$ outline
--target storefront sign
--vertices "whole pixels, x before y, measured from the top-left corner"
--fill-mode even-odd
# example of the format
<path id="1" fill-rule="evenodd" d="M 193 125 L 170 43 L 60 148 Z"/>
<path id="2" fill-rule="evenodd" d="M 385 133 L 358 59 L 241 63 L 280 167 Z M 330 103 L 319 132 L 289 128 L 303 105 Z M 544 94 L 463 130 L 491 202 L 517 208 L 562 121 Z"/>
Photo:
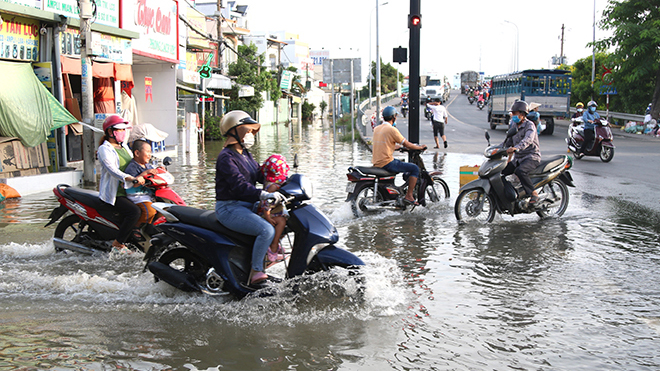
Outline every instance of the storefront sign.
<path id="1" fill-rule="evenodd" d="M 314 65 L 322 66 L 323 64 L 323 60 L 331 58 L 330 57 L 330 52 L 327 50 L 318 50 L 314 51 L 310 51 L 310 57 L 312 60 Z"/>
<path id="2" fill-rule="evenodd" d="M 13 4 L 21 5 L 33 8 L 42 9 L 42 0 L 2 0 L 2 1 Z"/>
<path id="3" fill-rule="evenodd" d="M 98 1 L 95 1 L 96 7 L 96 13 L 93 19 L 93 23 L 101 24 L 114 27 L 119 27 L 119 0 L 102 0 Z M 79 18 L 79 8 L 76 0 L 44 0 L 44 10 L 74 18 Z"/>
<path id="4" fill-rule="evenodd" d="M 38 63 L 34 63 L 32 64 L 35 74 L 39 80 L 41 82 L 52 92 L 52 62 L 42 62 Z"/>
<path id="5" fill-rule="evenodd" d="M 173 0 L 129 0 L 123 2 L 122 25 L 126 29 L 140 33 L 140 38 L 133 41 L 133 50 L 137 54 L 174 63 L 179 63 L 178 54 L 178 36 L 177 32 L 178 10 L 178 3 Z"/>
<path id="6" fill-rule="evenodd" d="M 3 22 L 0 26 L 0 58 L 4 59 L 26 61 L 37 61 L 39 58 L 38 48 L 39 50 L 39 21 L 29 19 L 20 17 L 10 16 L 5 14 L 3 17 Z"/>
<path id="7" fill-rule="evenodd" d="M 96 32 L 92 32 L 92 54 L 100 58 L 113 62 L 125 64 L 132 64 L 132 43 L 130 39 L 122 38 L 103 34 Z"/>

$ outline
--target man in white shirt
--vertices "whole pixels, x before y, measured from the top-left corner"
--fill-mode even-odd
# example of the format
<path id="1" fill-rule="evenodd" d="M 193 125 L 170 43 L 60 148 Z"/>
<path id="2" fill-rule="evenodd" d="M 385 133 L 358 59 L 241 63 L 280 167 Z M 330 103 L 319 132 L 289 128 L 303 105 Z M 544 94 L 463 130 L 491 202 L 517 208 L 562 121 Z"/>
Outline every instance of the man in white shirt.
<path id="1" fill-rule="evenodd" d="M 433 112 L 433 117 L 432 122 L 436 146 L 434 148 L 439 149 L 439 136 L 441 137 L 444 143 L 444 149 L 448 146 L 444 130 L 445 125 L 448 124 L 448 114 L 447 109 L 443 106 L 440 98 L 434 98 L 433 101 L 428 103 L 429 106 Z"/>

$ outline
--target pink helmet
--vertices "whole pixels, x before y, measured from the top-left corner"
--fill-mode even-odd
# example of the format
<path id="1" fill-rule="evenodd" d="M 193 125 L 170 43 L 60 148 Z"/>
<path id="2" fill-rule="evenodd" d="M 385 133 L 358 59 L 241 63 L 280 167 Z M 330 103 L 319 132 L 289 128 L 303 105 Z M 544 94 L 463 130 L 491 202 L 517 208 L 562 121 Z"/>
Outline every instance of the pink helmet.
<path id="1" fill-rule="evenodd" d="M 127 119 L 125 119 L 118 115 L 109 115 L 105 120 L 103 124 L 103 131 L 106 132 L 108 128 L 112 127 L 115 129 L 126 129 L 131 128 Z"/>
<path id="2" fill-rule="evenodd" d="M 284 156 L 278 154 L 274 154 L 269 157 L 263 164 L 260 169 L 262 171 L 267 182 L 280 184 L 285 182 L 288 176 L 289 167 Z"/>

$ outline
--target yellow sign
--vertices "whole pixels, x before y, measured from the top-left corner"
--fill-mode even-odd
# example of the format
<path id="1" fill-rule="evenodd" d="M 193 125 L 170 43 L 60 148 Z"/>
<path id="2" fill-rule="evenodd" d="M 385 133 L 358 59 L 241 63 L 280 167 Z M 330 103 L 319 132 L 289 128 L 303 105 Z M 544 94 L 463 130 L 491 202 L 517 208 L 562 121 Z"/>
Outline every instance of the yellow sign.
<path id="1" fill-rule="evenodd" d="M 38 52 L 39 40 L 39 21 L 3 14 L 3 22 L 0 26 L 0 58 L 12 60 L 31 61 L 37 61 L 39 58 Z"/>

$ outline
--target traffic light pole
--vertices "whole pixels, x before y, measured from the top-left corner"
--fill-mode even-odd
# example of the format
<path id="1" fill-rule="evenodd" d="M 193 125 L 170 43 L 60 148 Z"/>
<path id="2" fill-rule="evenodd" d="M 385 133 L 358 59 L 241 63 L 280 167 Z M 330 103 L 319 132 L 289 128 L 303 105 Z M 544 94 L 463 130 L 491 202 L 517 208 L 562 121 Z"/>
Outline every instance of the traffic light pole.
<path id="1" fill-rule="evenodd" d="M 93 86 L 92 64 L 91 57 L 91 29 L 92 5 L 89 0 L 82 0 L 80 3 L 80 14 L 81 58 L 81 82 L 82 114 L 83 122 L 89 125 L 94 125 Z M 83 158 L 84 162 L 83 173 L 83 180 L 86 185 L 96 185 L 96 177 L 94 173 L 95 165 L 95 151 L 94 134 L 92 130 L 83 126 Z"/>
<path id="2" fill-rule="evenodd" d="M 409 65 L 409 108 L 408 131 L 408 140 L 413 143 L 419 143 L 419 128 L 420 106 L 420 37 L 421 19 L 420 0 L 410 0 L 410 9 L 409 22 L 408 26 L 410 30 L 409 35 L 410 64 Z"/>

